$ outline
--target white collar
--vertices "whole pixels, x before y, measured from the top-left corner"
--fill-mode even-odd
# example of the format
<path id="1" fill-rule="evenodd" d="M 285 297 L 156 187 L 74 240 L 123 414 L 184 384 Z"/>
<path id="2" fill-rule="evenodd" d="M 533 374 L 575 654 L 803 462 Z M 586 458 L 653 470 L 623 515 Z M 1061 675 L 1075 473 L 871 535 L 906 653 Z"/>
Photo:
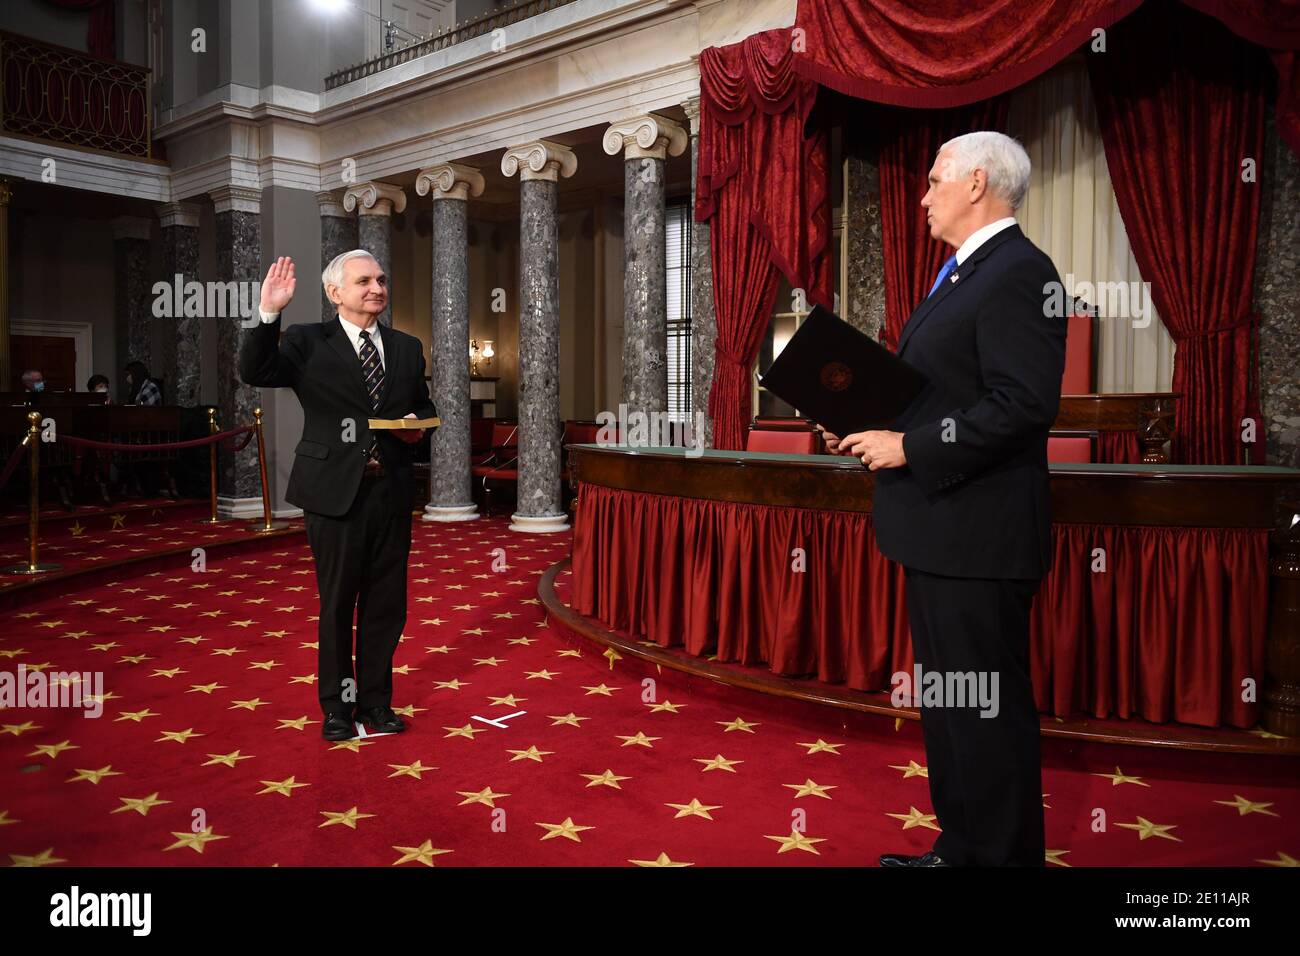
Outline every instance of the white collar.
<path id="1" fill-rule="evenodd" d="M 336 318 L 343 328 L 355 348 L 357 347 L 360 340 L 360 335 L 363 330 L 354 324 L 344 319 L 336 313 Z M 380 322 L 376 321 L 367 329 L 371 334 L 371 340 L 378 345 L 382 343 L 382 338 L 379 329 Z"/>
<path id="2" fill-rule="evenodd" d="M 1012 217 L 1006 217 L 985 225 L 971 234 L 959 248 L 956 253 L 956 262 L 958 266 L 962 265 L 980 246 L 997 233 L 1016 224 L 1016 219 Z"/>

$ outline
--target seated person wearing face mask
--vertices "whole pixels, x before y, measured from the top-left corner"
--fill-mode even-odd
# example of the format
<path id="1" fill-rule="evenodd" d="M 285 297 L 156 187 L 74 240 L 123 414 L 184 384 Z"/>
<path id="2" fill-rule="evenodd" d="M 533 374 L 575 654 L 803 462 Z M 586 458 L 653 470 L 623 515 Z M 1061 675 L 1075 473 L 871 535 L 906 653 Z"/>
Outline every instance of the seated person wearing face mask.
<path id="1" fill-rule="evenodd" d="M 112 404 L 111 396 L 109 396 L 109 390 L 110 382 L 108 378 L 101 374 L 95 374 L 87 381 L 87 391 L 93 393 L 101 393 L 107 396 L 104 401 L 105 404 Z"/>
<path id="2" fill-rule="evenodd" d="M 45 387 L 43 375 L 39 370 L 33 369 L 28 369 L 23 372 L 21 376 L 21 381 L 24 391 L 38 393 L 43 391 Z"/>

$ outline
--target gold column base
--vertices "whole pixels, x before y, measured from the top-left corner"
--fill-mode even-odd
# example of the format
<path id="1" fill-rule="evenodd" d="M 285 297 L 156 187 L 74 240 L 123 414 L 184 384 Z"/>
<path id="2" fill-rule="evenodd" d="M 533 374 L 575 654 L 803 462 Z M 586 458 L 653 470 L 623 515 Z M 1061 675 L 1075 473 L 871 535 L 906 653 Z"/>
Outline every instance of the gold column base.
<path id="1" fill-rule="evenodd" d="M 0 567 L 0 573 L 33 575 L 62 569 L 62 565 L 57 563 L 40 563 L 33 565 L 29 563 L 16 564 Z"/>
<path id="2" fill-rule="evenodd" d="M 268 533 L 274 531 L 282 530 L 290 527 L 290 524 L 286 522 L 271 522 L 269 525 L 262 522 L 255 522 L 246 526 L 246 529 L 255 533 Z"/>

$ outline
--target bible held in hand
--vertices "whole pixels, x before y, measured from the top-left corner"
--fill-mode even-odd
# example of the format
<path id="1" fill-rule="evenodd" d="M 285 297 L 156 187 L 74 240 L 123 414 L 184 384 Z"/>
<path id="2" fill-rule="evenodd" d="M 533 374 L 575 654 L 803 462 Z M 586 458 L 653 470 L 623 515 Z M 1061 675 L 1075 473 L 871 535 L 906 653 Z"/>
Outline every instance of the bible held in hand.
<path id="1" fill-rule="evenodd" d="M 401 430 L 410 429 L 422 429 L 435 428 L 440 425 L 440 419 L 436 417 L 421 419 L 413 418 L 391 419 L 382 419 L 372 418 L 368 419 L 368 427 L 372 430 L 395 429 Z"/>
<path id="2" fill-rule="evenodd" d="M 816 305 L 760 380 L 762 386 L 838 436 L 887 427 L 905 410 L 928 383 L 925 376 L 894 353 L 822 307 Z"/>

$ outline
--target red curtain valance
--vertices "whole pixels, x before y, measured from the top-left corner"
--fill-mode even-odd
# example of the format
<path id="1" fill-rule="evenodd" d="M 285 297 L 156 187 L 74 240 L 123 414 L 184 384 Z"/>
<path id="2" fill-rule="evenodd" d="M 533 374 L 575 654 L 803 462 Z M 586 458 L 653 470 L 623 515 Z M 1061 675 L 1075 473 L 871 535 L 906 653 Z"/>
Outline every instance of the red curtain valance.
<path id="1" fill-rule="evenodd" d="M 74 11 L 90 11 L 90 17 L 87 32 L 87 50 L 93 56 L 111 59 L 116 59 L 115 20 L 116 16 L 115 0 L 45 0 L 53 6 Z"/>
<path id="2" fill-rule="evenodd" d="M 1094 29 L 1106 29 L 1141 6 L 1144 0 L 812 0 L 799 0 L 796 15 L 794 69 L 802 76 L 854 97 L 901 106 L 931 108 L 961 106 L 1000 94 L 1028 82 L 1092 38 Z M 1291 0 L 1180 0 L 1183 4 L 1216 18 L 1236 34 L 1270 51 L 1278 74 L 1278 126 L 1286 142 L 1300 155 L 1300 72 L 1295 51 L 1300 50 L 1300 5 Z"/>

